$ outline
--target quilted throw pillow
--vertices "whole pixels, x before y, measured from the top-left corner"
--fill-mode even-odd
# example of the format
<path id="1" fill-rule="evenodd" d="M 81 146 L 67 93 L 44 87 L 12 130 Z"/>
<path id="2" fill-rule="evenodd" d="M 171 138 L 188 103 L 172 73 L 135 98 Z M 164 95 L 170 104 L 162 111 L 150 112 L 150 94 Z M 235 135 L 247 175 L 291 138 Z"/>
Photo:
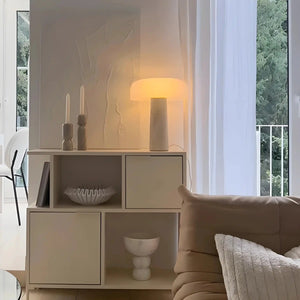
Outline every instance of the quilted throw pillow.
<path id="1" fill-rule="evenodd" d="M 229 235 L 217 234 L 215 236 L 216 245 L 220 260 L 228 299 L 231 300 L 254 300 L 258 299 L 269 300 L 300 300 L 300 264 L 298 260 L 293 258 L 299 249 L 293 249 L 292 256 L 288 251 L 287 257 L 280 255 L 269 249 L 250 241 Z"/>

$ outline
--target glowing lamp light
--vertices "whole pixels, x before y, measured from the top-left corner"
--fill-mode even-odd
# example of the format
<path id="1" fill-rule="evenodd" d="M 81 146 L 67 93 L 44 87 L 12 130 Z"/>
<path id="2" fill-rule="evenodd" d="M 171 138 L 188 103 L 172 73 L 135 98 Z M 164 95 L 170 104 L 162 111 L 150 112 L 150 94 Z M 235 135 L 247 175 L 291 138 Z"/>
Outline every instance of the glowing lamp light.
<path id="1" fill-rule="evenodd" d="M 167 101 L 183 101 L 187 95 L 187 87 L 184 81 L 176 78 L 149 78 L 136 81 L 131 85 L 130 92 L 130 99 L 134 101 L 149 101 L 151 98 L 150 125 L 150 145 L 149 147 L 151 151 L 168 151 L 168 130 L 167 107 Z"/>

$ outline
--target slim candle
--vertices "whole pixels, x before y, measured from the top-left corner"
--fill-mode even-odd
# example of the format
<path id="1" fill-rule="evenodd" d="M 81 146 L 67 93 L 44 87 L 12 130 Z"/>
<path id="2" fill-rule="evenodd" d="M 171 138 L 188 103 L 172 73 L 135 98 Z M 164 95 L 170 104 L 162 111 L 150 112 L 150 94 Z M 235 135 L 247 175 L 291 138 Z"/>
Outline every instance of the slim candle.
<path id="1" fill-rule="evenodd" d="M 70 95 L 69 92 L 66 96 L 66 104 L 65 119 L 65 123 L 70 123 Z"/>
<path id="2" fill-rule="evenodd" d="M 84 87 L 83 84 L 80 88 L 80 114 L 84 114 Z"/>

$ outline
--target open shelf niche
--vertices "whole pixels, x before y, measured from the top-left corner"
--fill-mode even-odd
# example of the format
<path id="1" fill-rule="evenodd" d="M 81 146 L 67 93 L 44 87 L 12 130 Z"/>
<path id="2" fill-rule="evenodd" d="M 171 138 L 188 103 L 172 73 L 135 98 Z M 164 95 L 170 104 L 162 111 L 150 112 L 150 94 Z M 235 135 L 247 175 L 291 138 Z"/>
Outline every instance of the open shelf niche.
<path id="1" fill-rule="evenodd" d="M 109 208 L 122 208 L 122 156 L 98 156 L 68 155 L 55 155 L 52 156 L 50 188 L 50 208 L 74 208 L 79 207 L 83 209 L 88 209 L 90 206 L 82 206 L 70 200 L 64 193 L 67 187 L 78 188 L 102 188 L 111 186 L 118 192 L 106 203 L 99 205 L 102 209 Z"/>
<path id="2" fill-rule="evenodd" d="M 127 213 L 113 213 L 105 213 L 104 231 L 105 247 L 102 257 L 103 274 L 102 275 L 103 283 L 106 288 L 143 289 L 170 289 L 175 276 L 173 269 L 175 263 L 178 243 L 178 215 L 171 213 L 146 213 L 148 212 L 138 213 L 133 212 Z M 151 270 L 152 276 L 150 280 L 146 281 L 137 281 L 133 279 L 131 275 L 132 271 L 132 255 L 126 251 L 124 244 L 123 237 L 131 233 L 140 232 L 152 233 L 160 237 L 160 242 L 157 250 L 151 257 Z"/>

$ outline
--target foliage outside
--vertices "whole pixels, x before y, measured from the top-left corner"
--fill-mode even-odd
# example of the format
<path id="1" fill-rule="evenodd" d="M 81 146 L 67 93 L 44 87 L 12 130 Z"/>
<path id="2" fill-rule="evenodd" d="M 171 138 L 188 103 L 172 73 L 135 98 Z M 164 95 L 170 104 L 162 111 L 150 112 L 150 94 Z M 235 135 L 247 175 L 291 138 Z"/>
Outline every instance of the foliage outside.
<path id="1" fill-rule="evenodd" d="M 17 96 L 16 94 L 17 102 L 17 127 L 22 127 L 27 126 L 27 116 L 28 82 L 28 72 L 29 52 L 30 48 L 29 29 L 29 12 L 18 12 L 17 15 Z"/>

